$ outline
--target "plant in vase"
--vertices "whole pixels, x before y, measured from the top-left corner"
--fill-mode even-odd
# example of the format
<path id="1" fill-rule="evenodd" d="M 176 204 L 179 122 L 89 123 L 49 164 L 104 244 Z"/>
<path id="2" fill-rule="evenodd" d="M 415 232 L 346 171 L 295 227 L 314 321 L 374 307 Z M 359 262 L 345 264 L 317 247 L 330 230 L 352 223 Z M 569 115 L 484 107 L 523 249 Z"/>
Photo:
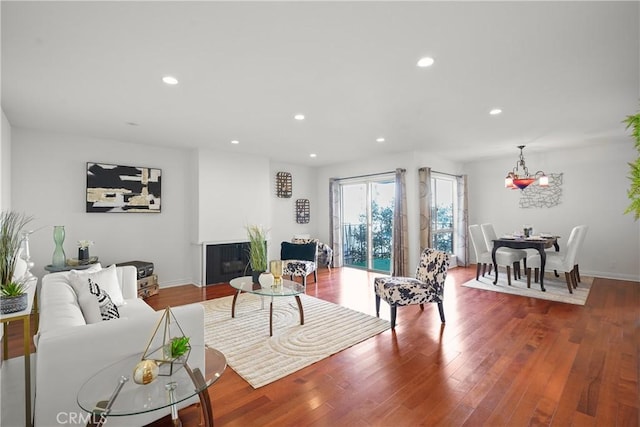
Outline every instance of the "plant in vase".
<path id="1" fill-rule="evenodd" d="M 78 243 L 78 260 L 88 262 L 89 258 L 90 260 L 89 253 L 89 249 L 93 244 L 94 242 L 90 240 L 79 240 Z"/>
<path id="2" fill-rule="evenodd" d="M 267 270 L 267 258 L 266 235 L 266 231 L 263 227 L 256 225 L 250 225 L 246 227 L 249 241 L 249 265 L 251 266 L 253 281 L 254 283 L 258 283 L 258 279 L 259 275 Z"/>
<path id="3" fill-rule="evenodd" d="M 26 283 L 14 277 L 22 236 L 22 230 L 32 219 L 32 217 L 13 211 L 3 211 L 0 215 L 0 312 L 5 313 L 9 313 L 24 310 L 27 306 L 27 302 Z"/>

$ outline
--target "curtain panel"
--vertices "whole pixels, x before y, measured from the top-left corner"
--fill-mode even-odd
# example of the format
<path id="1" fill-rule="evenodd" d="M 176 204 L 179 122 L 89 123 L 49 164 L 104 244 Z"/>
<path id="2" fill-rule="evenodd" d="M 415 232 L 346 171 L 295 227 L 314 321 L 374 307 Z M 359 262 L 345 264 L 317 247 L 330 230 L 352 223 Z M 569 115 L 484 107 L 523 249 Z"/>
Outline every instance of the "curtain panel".
<path id="1" fill-rule="evenodd" d="M 432 237 L 431 233 L 432 211 L 431 200 L 432 202 L 431 175 L 431 168 L 427 167 L 423 167 L 418 169 L 419 183 L 419 207 L 420 229 L 419 233 L 420 237 L 420 253 L 422 253 L 426 248 L 431 247 Z"/>
<path id="2" fill-rule="evenodd" d="M 329 246 L 333 249 L 333 267 L 343 267 L 342 239 L 340 211 L 341 211 L 341 203 L 339 179 L 335 178 L 331 178 L 329 187 L 330 215 L 330 229 L 331 233 Z"/>
<path id="3" fill-rule="evenodd" d="M 393 243 L 392 262 L 392 276 L 406 276 L 408 272 L 408 232 L 407 215 L 406 180 L 405 175 L 407 170 L 398 168 L 395 172 L 395 205 L 393 215 L 393 234 L 392 239 Z"/>

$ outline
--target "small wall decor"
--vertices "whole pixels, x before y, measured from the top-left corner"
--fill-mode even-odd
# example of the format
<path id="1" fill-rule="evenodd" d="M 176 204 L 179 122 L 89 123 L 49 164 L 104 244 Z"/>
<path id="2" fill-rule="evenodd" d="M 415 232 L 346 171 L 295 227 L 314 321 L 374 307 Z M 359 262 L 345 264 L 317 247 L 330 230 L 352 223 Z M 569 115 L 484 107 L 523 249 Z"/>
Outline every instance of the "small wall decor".
<path id="1" fill-rule="evenodd" d="M 296 199 L 296 222 L 300 224 L 304 224 L 309 223 L 310 217 L 310 203 L 308 199 Z"/>
<path id="2" fill-rule="evenodd" d="M 531 185 L 522 190 L 519 205 L 520 208 L 548 208 L 559 205 L 561 201 L 563 177 L 563 173 L 548 173 L 549 183 L 547 187 L 543 187 L 536 185 Z"/>
<path id="3" fill-rule="evenodd" d="M 284 198 L 290 198 L 292 195 L 292 176 L 290 172 L 277 172 L 276 177 L 276 193 L 277 197 Z"/>
<path id="4" fill-rule="evenodd" d="M 86 192 L 86 212 L 150 212 L 159 213 L 161 209 L 161 169 L 94 163 L 87 163 Z"/>

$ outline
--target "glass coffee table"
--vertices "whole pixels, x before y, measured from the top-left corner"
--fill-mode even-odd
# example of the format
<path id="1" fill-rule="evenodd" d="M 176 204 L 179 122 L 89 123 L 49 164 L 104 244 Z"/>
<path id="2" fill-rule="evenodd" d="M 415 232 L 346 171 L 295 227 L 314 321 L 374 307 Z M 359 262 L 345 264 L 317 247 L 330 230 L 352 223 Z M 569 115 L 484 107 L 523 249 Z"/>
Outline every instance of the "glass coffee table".
<path id="1" fill-rule="evenodd" d="M 275 297 L 282 297 L 293 296 L 296 300 L 300 316 L 300 325 L 304 325 L 304 314 L 302 304 L 299 295 L 305 292 L 304 286 L 294 281 L 280 278 L 280 282 L 271 286 L 263 287 L 260 284 L 254 283 L 251 276 L 246 276 L 233 279 L 230 281 L 230 285 L 237 290 L 233 298 L 231 316 L 235 318 L 235 308 L 237 299 L 241 292 L 245 292 L 259 295 L 262 297 L 270 297 L 270 321 L 269 328 L 270 336 L 273 336 L 273 302 Z"/>
<path id="2" fill-rule="evenodd" d="M 142 353 L 134 354 L 99 371 L 84 383 L 77 394 L 77 401 L 80 407 L 91 415 L 88 426 L 97 426 L 108 425 L 108 417 L 135 415 L 171 407 L 173 426 L 182 426 L 178 417 L 176 404 L 199 394 L 205 426 L 213 427 L 213 413 L 208 388 L 220 378 L 227 365 L 225 356 L 219 351 L 205 346 L 192 346 L 191 355 L 195 352 L 204 351 L 205 371 L 203 372 L 198 368 L 191 368 L 188 363 L 174 369 L 171 376 L 159 376 L 149 384 L 143 385 L 136 384 L 132 377 L 135 366 L 141 361 Z"/>

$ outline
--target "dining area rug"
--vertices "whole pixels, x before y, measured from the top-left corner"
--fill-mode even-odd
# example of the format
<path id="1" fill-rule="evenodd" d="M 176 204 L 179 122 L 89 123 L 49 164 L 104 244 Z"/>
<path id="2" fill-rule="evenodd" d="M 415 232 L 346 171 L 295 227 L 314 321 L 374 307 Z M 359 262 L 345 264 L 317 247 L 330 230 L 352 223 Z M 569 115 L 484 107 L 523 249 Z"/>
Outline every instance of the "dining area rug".
<path id="1" fill-rule="evenodd" d="M 231 317 L 232 296 L 201 302 L 205 310 L 205 344 L 217 349 L 225 355 L 228 365 L 254 388 L 259 388 L 376 335 L 390 328 L 390 322 L 379 318 L 303 294 L 300 295 L 304 314 L 304 325 L 300 325 L 300 319 L 297 305 L 293 297 L 278 297 L 274 298 L 273 325 L 273 336 L 269 336 L 269 298 L 265 297 L 263 302 L 259 295 L 244 293 L 239 295 L 236 303 L 235 318 Z"/>
<path id="2" fill-rule="evenodd" d="M 494 274 L 482 276 L 477 280 L 473 278 L 461 286 L 477 289 L 523 296 L 566 303 L 578 305 L 584 305 L 586 301 L 593 282 L 593 277 L 589 277 L 581 276 L 581 281 L 571 295 L 566 284 L 564 273 L 560 273 L 560 277 L 555 277 L 553 272 L 545 273 L 544 284 L 546 291 L 542 293 L 539 283 L 533 282 L 532 276 L 531 288 L 527 288 L 526 276 L 524 273 L 521 279 L 515 280 L 511 279 L 511 286 L 508 285 L 505 271 L 500 271 L 499 275 L 499 279 L 496 285 L 493 284 Z"/>

